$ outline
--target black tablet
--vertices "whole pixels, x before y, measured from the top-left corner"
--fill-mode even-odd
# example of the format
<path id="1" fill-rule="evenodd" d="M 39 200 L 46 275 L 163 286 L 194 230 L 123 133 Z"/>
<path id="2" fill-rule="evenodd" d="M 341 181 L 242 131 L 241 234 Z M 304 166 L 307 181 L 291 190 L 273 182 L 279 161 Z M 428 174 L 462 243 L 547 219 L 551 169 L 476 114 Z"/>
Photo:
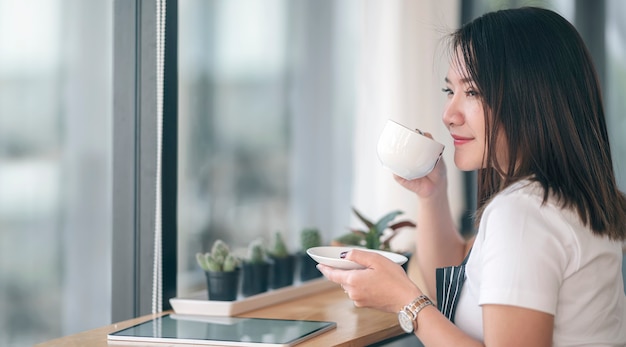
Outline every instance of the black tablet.
<path id="1" fill-rule="evenodd" d="M 108 341 L 112 343 L 116 342 L 161 343 L 231 346 L 267 347 L 292 346 L 336 327 L 336 322 L 320 321 L 275 319 L 256 318 L 199 316 L 169 314 L 108 334 Z"/>

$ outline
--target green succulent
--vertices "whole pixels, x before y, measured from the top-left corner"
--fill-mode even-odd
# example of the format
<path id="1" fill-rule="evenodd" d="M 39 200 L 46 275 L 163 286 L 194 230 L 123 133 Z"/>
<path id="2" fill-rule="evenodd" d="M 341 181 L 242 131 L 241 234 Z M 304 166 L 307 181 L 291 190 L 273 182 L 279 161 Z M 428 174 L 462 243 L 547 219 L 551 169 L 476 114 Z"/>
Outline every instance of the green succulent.
<path id="1" fill-rule="evenodd" d="M 282 236 L 282 232 L 276 232 L 274 236 L 273 244 L 272 248 L 268 250 L 268 252 L 272 257 L 277 258 L 284 258 L 288 256 L 289 254 L 287 247 Z"/>
<path id="2" fill-rule="evenodd" d="M 321 241 L 321 236 L 319 230 L 316 228 L 304 228 L 301 233 L 301 250 L 305 251 L 310 248 L 315 247 L 321 246 L 322 242 Z"/>
<path id="3" fill-rule="evenodd" d="M 218 239 L 214 243 L 210 252 L 204 253 L 196 253 L 196 259 L 198 264 L 204 271 L 217 272 L 231 272 L 236 270 L 240 263 L 240 260 L 235 256 L 231 254 L 228 245 L 223 241 Z"/>
<path id="4" fill-rule="evenodd" d="M 248 251 L 246 259 L 246 262 L 252 264 L 258 264 L 266 262 L 266 256 L 265 249 L 263 245 L 262 241 L 257 239 L 251 242 L 248 247 Z"/>

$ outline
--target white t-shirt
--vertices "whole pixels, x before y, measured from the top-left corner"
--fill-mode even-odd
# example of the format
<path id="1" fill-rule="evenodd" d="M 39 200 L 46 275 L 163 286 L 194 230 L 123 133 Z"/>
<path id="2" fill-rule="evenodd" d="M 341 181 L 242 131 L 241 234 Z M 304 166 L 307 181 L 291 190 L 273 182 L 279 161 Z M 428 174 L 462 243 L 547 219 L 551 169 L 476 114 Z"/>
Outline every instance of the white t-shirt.
<path id="1" fill-rule="evenodd" d="M 484 212 L 472 251 L 466 266 L 466 280 L 461 293 L 455 316 L 455 325 L 475 338 L 483 340 L 482 304 L 503 304 L 533 309 L 554 315 L 553 346 L 626 346 L 626 300 L 621 272 L 622 256 L 621 243 L 593 235 L 591 231 L 581 223 L 576 212 L 560 208 L 552 199 L 542 206 L 543 192 L 539 184 L 524 181 L 511 186 L 494 198 Z"/>

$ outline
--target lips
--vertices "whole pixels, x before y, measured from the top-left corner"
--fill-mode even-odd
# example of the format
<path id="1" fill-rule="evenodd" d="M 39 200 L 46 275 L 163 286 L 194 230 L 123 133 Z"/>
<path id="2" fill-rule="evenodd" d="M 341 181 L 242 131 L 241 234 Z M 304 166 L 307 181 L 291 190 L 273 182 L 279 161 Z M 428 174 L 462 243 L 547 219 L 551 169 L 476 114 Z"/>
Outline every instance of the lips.
<path id="1" fill-rule="evenodd" d="M 473 138 L 471 137 L 465 137 L 457 135 L 452 134 L 451 136 L 452 136 L 454 143 L 455 147 L 456 146 L 462 145 L 469 142 L 473 140 Z"/>

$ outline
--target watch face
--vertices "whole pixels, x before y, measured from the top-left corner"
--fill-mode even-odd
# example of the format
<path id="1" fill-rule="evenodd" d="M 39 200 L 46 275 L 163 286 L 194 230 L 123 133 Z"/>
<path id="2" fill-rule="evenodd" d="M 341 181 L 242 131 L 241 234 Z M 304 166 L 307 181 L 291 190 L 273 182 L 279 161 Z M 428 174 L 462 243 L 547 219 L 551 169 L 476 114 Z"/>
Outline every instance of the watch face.
<path id="1" fill-rule="evenodd" d="M 404 311 L 400 311 L 398 314 L 398 318 L 401 328 L 407 333 L 412 333 L 414 328 L 413 321 L 409 315 Z"/>

